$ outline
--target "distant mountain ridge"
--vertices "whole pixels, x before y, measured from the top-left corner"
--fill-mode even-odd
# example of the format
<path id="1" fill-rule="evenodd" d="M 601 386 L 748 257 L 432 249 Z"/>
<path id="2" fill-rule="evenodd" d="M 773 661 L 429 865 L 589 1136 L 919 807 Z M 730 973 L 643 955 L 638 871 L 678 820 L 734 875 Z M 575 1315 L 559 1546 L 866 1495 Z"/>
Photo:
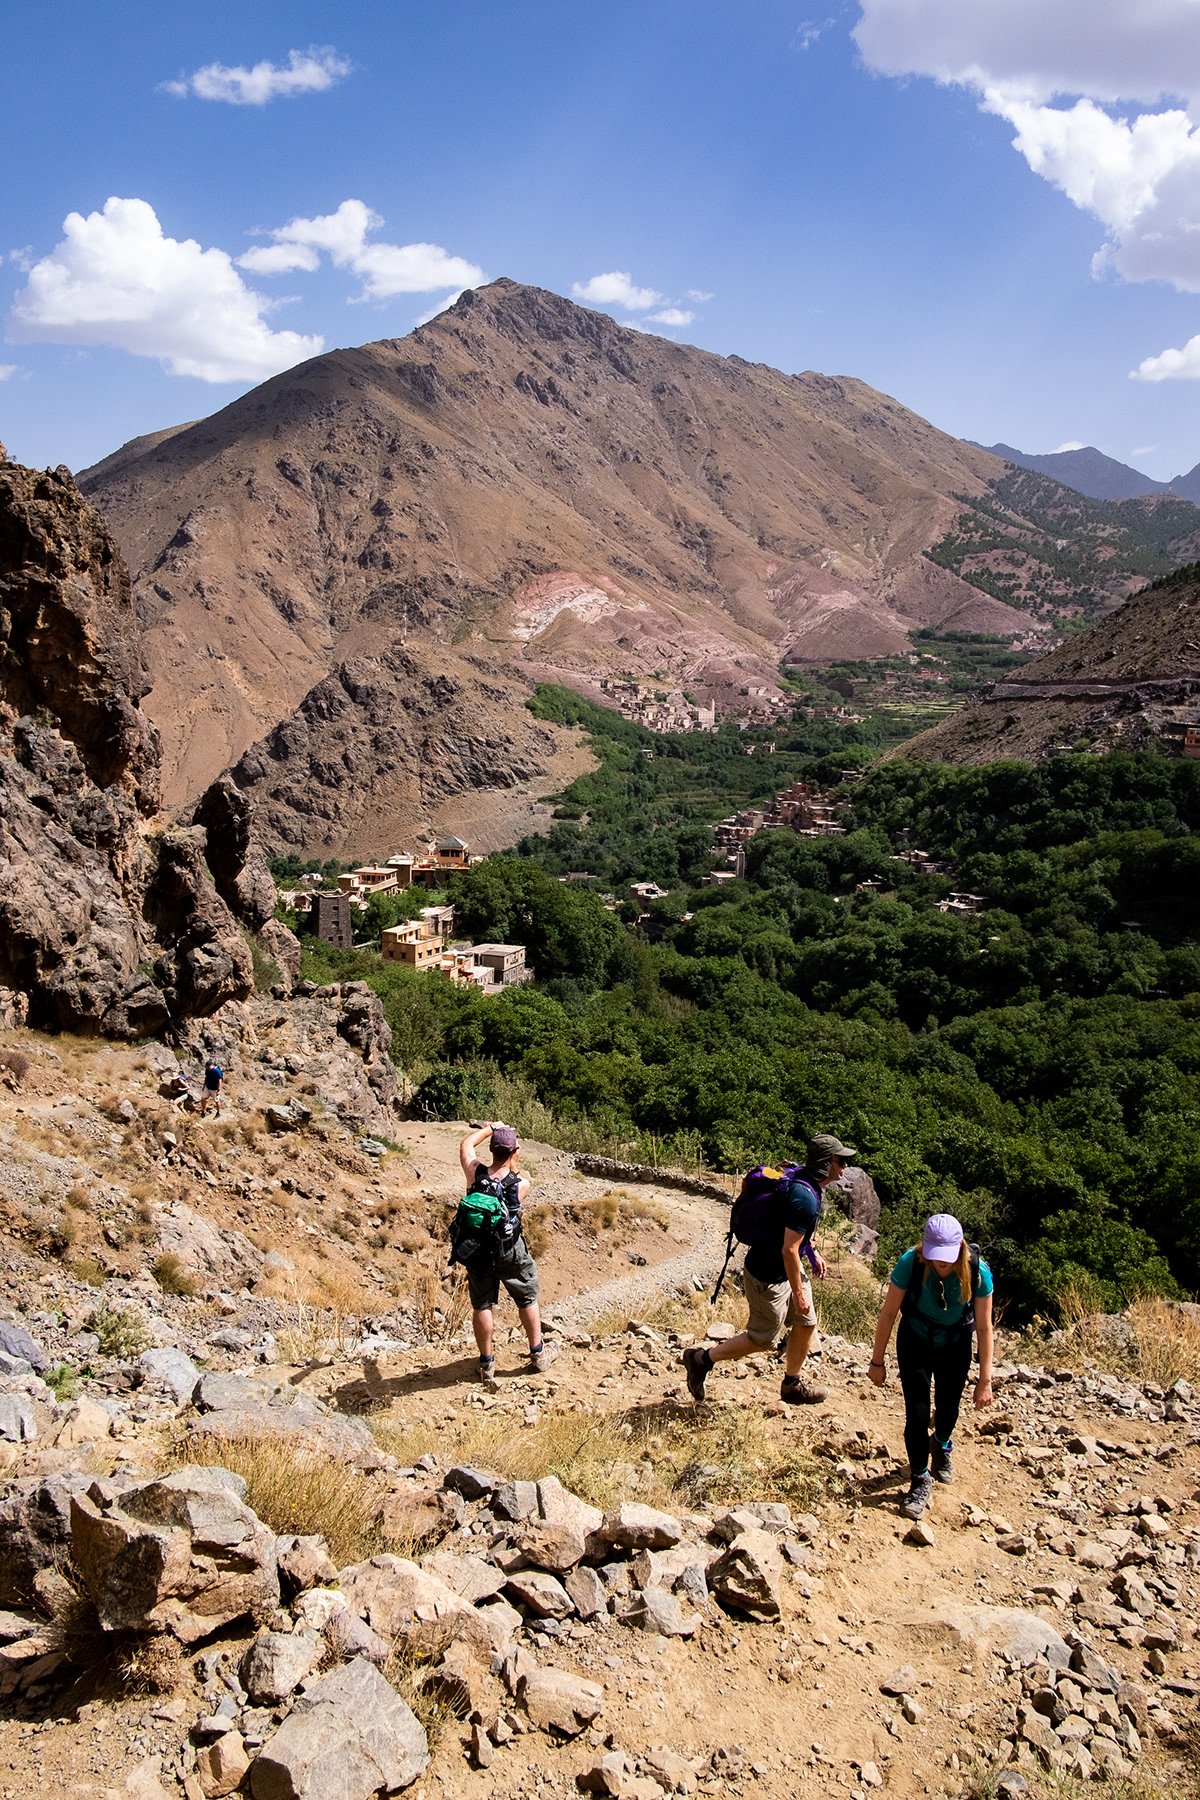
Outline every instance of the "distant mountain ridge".
<path id="1" fill-rule="evenodd" d="M 1113 501 L 1169 492 L 1200 506 L 1200 462 L 1189 472 L 1161 483 L 1089 446 L 1074 450 L 1042 454 L 1030 454 L 1003 443 L 986 446 L 973 440 L 964 441 L 1015 464 L 1048 476 L 1092 498 Z"/>

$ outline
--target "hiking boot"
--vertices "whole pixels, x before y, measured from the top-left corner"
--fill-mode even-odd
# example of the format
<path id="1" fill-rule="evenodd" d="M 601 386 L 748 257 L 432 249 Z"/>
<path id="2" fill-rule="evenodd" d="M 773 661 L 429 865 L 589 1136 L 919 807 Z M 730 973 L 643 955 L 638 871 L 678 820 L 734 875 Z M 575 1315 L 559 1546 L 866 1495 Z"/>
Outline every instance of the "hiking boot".
<path id="1" fill-rule="evenodd" d="M 933 1479 L 928 1469 L 913 1477 L 909 1492 L 901 1503 L 900 1510 L 903 1516 L 913 1519 L 919 1519 L 928 1505 L 932 1491 Z"/>
<path id="2" fill-rule="evenodd" d="M 561 1346 L 543 1343 L 535 1351 L 531 1351 L 530 1357 L 533 1373 L 541 1374 L 558 1359 L 561 1354 Z"/>
<path id="3" fill-rule="evenodd" d="M 819 1404 L 827 1400 L 829 1391 L 824 1388 L 814 1387 L 799 1377 L 784 1376 L 781 1386 L 780 1394 L 783 1401 L 790 1404 Z"/>
<path id="4" fill-rule="evenodd" d="M 941 1484 L 950 1485 L 954 1480 L 951 1455 L 952 1443 L 941 1448 L 935 1441 L 931 1441 L 931 1467 L 933 1479 Z"/>
<path id="5" fill-rule="evenodd" d="M 705 1381 L 711 1365 L 703 1346 L 692 1346 L 684 1350 L 681 1360 L 685 1369 L 686 1381 L 689 1393 L 693 1400 L 699 1403 L 705 1400 Z"/>
<path id="6" fill-rule="evenodd" d="M 495 1370 L 495 1359 L 494 1355 L 490 1357 L 480 1357 L 478 1368 L 478 1379 L 481 1384 L 492 1388 L 496 1387 Z"/>

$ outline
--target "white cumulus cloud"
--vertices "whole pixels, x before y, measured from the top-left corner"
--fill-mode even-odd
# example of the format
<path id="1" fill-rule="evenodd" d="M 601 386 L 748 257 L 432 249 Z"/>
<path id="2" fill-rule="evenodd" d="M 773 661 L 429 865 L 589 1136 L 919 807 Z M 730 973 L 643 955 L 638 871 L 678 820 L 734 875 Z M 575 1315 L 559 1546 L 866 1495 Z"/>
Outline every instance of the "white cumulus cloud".
<path id="1" fill-rule="evenodd" d="M 1059 454 L 1067 452 L 1076 451 L 1086 447 L 1081 441 L 1075 440 L 1069 440 L 1059 445 L 1051 454 Z"/>
<path id="2" fill-rule="evenodd" d="M 0 381 L 6 381 L 12 378 L 12 376 L 18 372 L 20 365 L 16 364 L 0 364 Z"/>
<path id="3" fill-rule="evenodd" d="M 1181 349 L 1169 348 L 1158 355 L 1144 359 L 1133 373 L 1136 379 L 1154 382 L 1172 379 L 1200 379 L 1200 335 L 1192 337 Z"/>
<path id="4" fill-rule="evenodd" d="M 264 60 L 249 68 L 240 65 L 230 66 L 214 62 L 176 80 L 162 83 L 164 90 L 180 98 L 193 97 L 239 105 L 264 105 L 276 98 L 325 91 L 347 76 L 352 65 L 331 47 L 312 46 L 306 51 L 290 50 L 286 64 L 278 65 Z"/>
<path id="5" fill-rule="evenodd" d="M 691 323 L 695 317 L 694 312 L 676 307 L 668 307 L 658 312 L 647 315 L 651 321 L 671 326 L 682 327 Z"/>
<path id="6" fill-rule="evenodd" d="M 1107 239 L 1092 261 L 1094 274 L 1112 272 L 1130 281 L 1166 280 L 1183 292 L 1200 292 L 1200 0 L 1091 0 L 1083 13 L 1076 0 L 865 0 L 853 35 L 869 68 L 890 76 L 924 75 L 974 90 L 982 108 L 1015 126 L 1014 146 L 1035 171 L 1104 224 Z M 1197 373 L 1192 344 L 1143 362 L 1136 374 L 1150 381 Z"/>
<path id="7" fill-rule="evenodd" d="M 577 299 L 596 306 L 622 305 L 631 311 L 643 311 L 662 302 L 665 297 L 652 289 L 636 287 L 628 272 L 614 271 L 593 276 L 586 283 L 574 283 L 571 290 Z"/>
<path id="8" fill-rule="evenodd" d="M 349 268 L 364 280 L 360 299 L 386 299 L 399 294 L 436 292 L 441 289 L 463 290 L 486 280 L 482 269 L 432 243 L 415 243 L 402 246 L 381 242 L 368 243 L 368 233 L 378 230 L 385 221 L 358 199 L 348 199 L 332 214 L 308 218 L 297 217 L 269 234 L 273 243 L 252 248 L 238 259 L 240 266 L 260 275 L 318 268 L 320 251 L 328 254 L 335 265 Z"/>
<path id="9" fill-rule="evenodd" d="M 159 360 L 170 373 L 214 382 L 259 381 L 321 351 L 324 340 L 290 331 L 271 331 L 262 317 L 272 303 L 246 286 L 225 251 L 165 236 L 153 208 L 141 199 L 109 198 L 102 212 L 71 213 L 63 223 L 64 240 L 30 268 L 28 282 L 15 297 L 8 323 L 9 339 L 114 347 Z"/>

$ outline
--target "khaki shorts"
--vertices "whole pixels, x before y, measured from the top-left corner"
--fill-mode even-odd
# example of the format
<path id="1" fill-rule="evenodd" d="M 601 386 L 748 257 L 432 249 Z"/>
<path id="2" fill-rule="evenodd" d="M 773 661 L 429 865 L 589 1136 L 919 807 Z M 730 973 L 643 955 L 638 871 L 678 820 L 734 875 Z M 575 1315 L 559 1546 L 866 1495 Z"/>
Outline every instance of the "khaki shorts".
<path id="1" fill-rule="evenodd" d="M 770 1284 L 761 1281 L 748 1271 L 743 1271 L 744 1292 L 750 1308 L 746 1334 L 756 1343 L 770 1348 L 776 1341 L 782 1330 L 797 1325 L 815 1328 L 817 1321 L 809 1281 L 804 1277 L 802 1289 L 805 1305 L 804 1312 L 797 1311 L 790 1283 Z"/>
<path id="2" fill-rule="evenodd" d="M 499 1256 L 495 1264 L 466 1264 L 471 1305 L 474 1311 L 493 1309 L 498 1302 L 501 1283 L 519 1310 L 531 1306 L 538 1298 L 539 1284 L 537 1268 L 523 1238 L 519 1237 L 512 1248 Z"/>

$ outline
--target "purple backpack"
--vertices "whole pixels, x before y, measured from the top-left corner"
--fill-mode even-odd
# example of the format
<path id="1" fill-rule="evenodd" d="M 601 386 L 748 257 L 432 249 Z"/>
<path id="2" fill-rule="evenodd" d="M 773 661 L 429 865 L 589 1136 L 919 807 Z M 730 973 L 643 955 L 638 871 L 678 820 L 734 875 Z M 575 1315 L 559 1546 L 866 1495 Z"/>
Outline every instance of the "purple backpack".
<path id="1" fill-rule="evenodd" d="M 712 1296 L 712 1305 L 717 1302 L 734 1250 L 735 1239 L 753 1248 L 780 1248 L 784 1229 L 780 1213 L 780 1203 L 789 1185 L 802 1171 L 803 1164 L 785 1163 L 779 1167 L 761 1165 L 747 1172 L 737 1196 L 732 1203 L 724 1264 Z"/>
<path id="2" fill-rule="evenodd" d="M 759 1166 L 747 1172 L 731 1210 L 730 1226 L 733 1237 L 751 1247 L 773 1248 L 783 1238 L 779 1204 L 790 1182 L 800 1171 L 801 1165 L 786 1162 L 781 1167 Z"/>

